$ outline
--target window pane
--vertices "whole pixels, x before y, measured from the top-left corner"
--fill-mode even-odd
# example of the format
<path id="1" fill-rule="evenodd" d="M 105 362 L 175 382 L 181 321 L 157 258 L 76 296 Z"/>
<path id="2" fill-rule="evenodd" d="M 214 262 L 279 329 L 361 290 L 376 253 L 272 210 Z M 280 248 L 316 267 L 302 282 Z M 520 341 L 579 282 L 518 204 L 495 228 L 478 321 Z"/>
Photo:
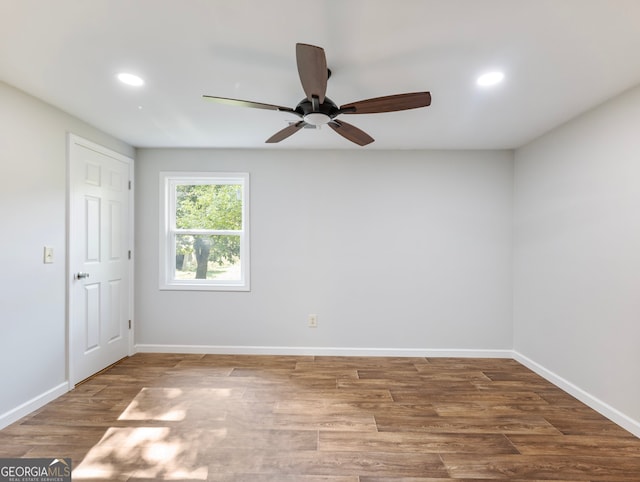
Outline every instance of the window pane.
<path id="1" fill-rule="evenodd" d="M 176 185 L 176 228 L 192 229 L 237 230 L 242 230 L 242 192 L 243 186 L 239 184 L 199 184 L 195 185 Z"/>
<path id="2" fill-rule="evenodd" d="M 175 280 L 189 280 L 198 279 L 239 281 L 242 279 L 240 253 L 240 235 L 176 235 L 176 261 Z"/>
<path id="3" fill-rule="evenodd" d="M 172 172 L 160 172 L 161 190 L 160 206 L 164 211 L 165 222 L 160 242 L 161 246 L 160 289 L 230 291 L 250 291 L 250 273 L 249 174 L 240 172 Z"/>

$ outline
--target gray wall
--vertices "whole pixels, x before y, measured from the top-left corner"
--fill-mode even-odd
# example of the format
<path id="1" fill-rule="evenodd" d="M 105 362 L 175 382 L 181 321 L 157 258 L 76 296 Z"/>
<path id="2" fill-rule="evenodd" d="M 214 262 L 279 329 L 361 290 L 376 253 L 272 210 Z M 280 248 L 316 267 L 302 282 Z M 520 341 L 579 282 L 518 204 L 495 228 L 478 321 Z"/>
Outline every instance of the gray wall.
<path id="1" fill-rule="evenodd" d="M 606 412 L 640 435 L 640 86 L 566 124 L 516 152 L 515 159 L 515 301 L 514 306 L 515 350 L 554 375 L 577 395 L 595 399 Z"/>
<path id="2" fill-rule="evenodd" d="M 339 352 L 354 353 L 354 349 L 393 349 L 398 351 L 431 349 L 508 350 L 512 348 L 511 288 L 512 153 L 508 151 L 473 152 L 214 150 L 140 149 L 136 163 L 136 342 L 141 350 L 184 349 L 175 345 L 200 345 L 199 350 L 304 351 L 323 353 L 322 349 L 335 349 Z M 251 175 L 251 293 L 159 291 L 158 287 L 159 172 L 164 170 L 245 171 Z M 307 314 L 318 314 L 318 329 L 307 328 Z"/>
<path id="3" fill-rule="evenodd" d="M 55 108 L 0 82 L 0 220 L 3 224 L 0 239 L 0 255 L 2 262 L 2 274 L 0 279 L 0 379 L 3 385 L 0 398 L 0 426 L 11 420 L 13 411 L 24 404 L 28 404 L 66 383 L 66 253 L 66 214 L 67 132 L 72 132 L 132 157 L 135 151 L 129 146 L 102 133 L 83 122 Z M 54 247 L 54 264 L 43 264 L 43 249 L 45 245 Z"/>

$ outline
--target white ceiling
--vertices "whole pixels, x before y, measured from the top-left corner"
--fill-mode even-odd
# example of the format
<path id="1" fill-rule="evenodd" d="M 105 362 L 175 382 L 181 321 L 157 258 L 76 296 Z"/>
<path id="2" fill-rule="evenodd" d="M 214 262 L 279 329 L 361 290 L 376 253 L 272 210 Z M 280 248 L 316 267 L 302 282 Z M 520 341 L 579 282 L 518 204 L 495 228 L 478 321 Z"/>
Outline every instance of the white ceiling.
<path id="1" fill-rule="evenodd" d="M 571 118 L 640 83 L 640 0 L 123 0 L 0 0 L 0 79 L 66 111 L 137 147 L 311 148 L 360 149 L 481 149 L 518 147 Z M 377 141 L 364 148 L 354 145 L 327 128 L 319 130 L 305 129 L 276 145 L 264 145 L 264 140 L 296 118 L 281 112 L 228 106 L 203 101 L 202 93 L 293 107 L 304 97 L 296 69 L 295 42 L 323 46 L 332 74 L 326 94 L 337 104 L 398 93 L 430 90 L 433 99 L 431 107 L 394 113 L 343 116 L 345 120 L 368 132 Z M 491 69 L 502 69 L 507 77 L 501 86 L 483 90 L 474 85 L 477 75 Z M 146 85 L 137 89 L 120 84 L 114 76 L 124 70 L 144 77 Z"/>

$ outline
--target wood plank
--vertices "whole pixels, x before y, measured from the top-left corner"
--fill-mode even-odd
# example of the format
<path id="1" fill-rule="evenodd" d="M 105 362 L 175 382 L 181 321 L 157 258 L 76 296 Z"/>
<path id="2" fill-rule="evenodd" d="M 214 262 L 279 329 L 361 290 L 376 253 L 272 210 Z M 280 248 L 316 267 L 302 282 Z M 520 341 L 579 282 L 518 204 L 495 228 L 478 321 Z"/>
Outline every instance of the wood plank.
<path id="1" fill-rule="evenodd" d="M 468 391 L 474 388 L 470 382 L 464 381 L 430 382 L 419 377 L 412 380 L 407 378 L 401 379 L 341 379 L 337 381 L 338 388 L 362 390 L 375 389 L 380 389 L 401 391 L 412 390 L 418 390 L 424 393 L 430 392 L 433 393 L 442 393 L 442 391 L 452 391 L 456 390 L 463 391 Z"/>
<path id="2" fill-rule="evenodd" d="M 360 478 L 359 482 L 451 482 L 453 478 L 442 478 L 420 477 L 386 477 L 364 476 Z M 509 482 L 575 482 L 575 479 L 570 480 L 566 479 L 544 479 L 544 481 L 536 479 L 508 478 Z M 487 482 L 487 479 L 465 478 L 463 479 L 454 479 L 458 482 Z"/>
<path id="3" fill-rule="evenodd" d="M 360 482 L 358 476 L 327 476 L 301 475 L 297 474 L 293 475 L 281 474 L 262 474 L 240 473 L 232 474 L 208 474 L 207 482 L 236 482 L 240 481 L 263 482 Z"/>
<path id="4" fill-rule="evenodd" d="M 383 432 L 352 433 L 335 431 L 337 432 L 320 432 L 318 450 L 323 451 L 343 451 L 399 453 L 457 453 L 494 455 L 495 454 L 510 454 L 519 453 L 516 449 L 503 434 L 480 434 L 419 433 Z"/>
<path id="5" fill-rule="evenodd" d="M 388 371 L 417 371 L 417 367 L 428 364 L 427 360 L 423 358 L 399 357 L 353 357 L 331 356 L 324 356 L 315 358 L 314 362 L 299 362 L 296 368 L 301 370 L 312 369 L 320 369 L 340 367 L 361 370 L 369 370 L 382 369 Z"/>
<path id="6" fill-rule="evenodd" d="M 595 435 L 625 437 L 633 437 L 630 433 L 603 417 L 597 419 L 573 418 L 569 419 L 555 415 L 544 417 L 562 433 L 566 435 Z"/>
<path id="7" fill-rule="evenodd" d="M 500 455 L 492 456 L 489 460 L 469 455 L 442 454 L 442 458 L 452 478 L 505 479 L 519 478 L 524 479 L 556 479 L 560 477 L 572 480 L 637 482 L 640 471 L 640 458 L 634 457 L 589 457 L 573 455 L 565 456 Z"/>
<path id="8" fill-rule="evenodd" d="M 636 437 L 613 437 L 574 435 L 564 435 L 558 436 L 522 434 L 518 435 L 507 435 L 508 439 L 519 452 L 524 455 L 572 455 L 602 457 L 608 456 L 613 457 L 640 457 L 640 444 Z"/>
<path id="9" fill-rule="evenodd" d="M 559 435 L 560 431 L 541 417 L 494 417 L 488 418 L 466 417 L 452 417 L 430 416 L 418 417 L 400 416 L 396 417 L 384 415 L 380 415 L 375 417 L 378 430 L 382 432 L 415 432 L 468 434 L 514 434 L 518 433 Z"/>
<path id="10" fill-rule="evenodd" d="M 350 414 L 356 416 L 367 415 L 372 417 L 385 415 L 390 416 L 436 416 L 438 415 L 431 404 L 420 404 L 400 403 L 389 401 L 380 401 L 376 402 L 370 401 L 361 402 L 355 401 L 308 400 L 284 400 L 276 403 L 273 413 L 290 414 L 323 414 L 327 415 Z"/>
<path id="11" fill-rule="evenodd" d="M 428 366 L 422 366 L 421 369 L 428 369 L 439 368 L 447 370 L 479 370 L 483 371 L 488 370 L 497 370 L 506 369 L 512 371 L 520 371 L 527 372 L 531 371 L 515 360 L 507 358 L 475 358 L 443 357 L 441 358 L 427 357 Z"/>
<path id="12" fill-rule="evenodd" d="M 377 426 L 373 415 L 361 414 L 320 414 L 316 413 L 294 414 L 274 414 L 257 417 L 246 417 L 241 416 L 227 415 L 225 422 L 229 426 L 242 427 L 248 431 L 253 429 L 258 430 L 272 429 L 289 430 L 320 430 L 331 431 L 335 430 L 364 432 L 377 430 Z"/>
<path id="13" fill-rule="evenodd" d="M 586 406 L 581 406 L 567 407 L 550 405 L 546 403 L 542 404 L 530 403 L 496 403 L 489 401 L 482 401 L 466 403 L 453 401 L 451 402 L 434 402 L 432 405 L 437 414 L 441 416 L 456 417 L 462 417 L 466 416 L 475 417 L 518 416 L 527 414 L 534 416 L 564 418 L 571 419 L 575 418 L 597 420 L 602 420 L 602 416 Z"/>
<path id="14" fill-rule="evenodd" d="M 249 400 L 254 400 L 275 401 L 283 399 L 292 400 L 316 400 L 349 401 L 391 401 L 392 399 L 390 392 L 384 389 L 358 390 L 343 389 L 327 390 L 310 389 L 306 390 L 296 390 L 288 389 L 280 391 L 265 389 L 260 389 L 248 388 L 242 398 Z"/>
<path id="15" fill-rule="evenodd" d="M 461 403 L 509 404 L 528 404 L 547 405 L 548 403 L 533 391 L 513 392 L 482 393 L 477 390 L 466 390 L 462 389 L 449 392 L 442 390 L 390 390 L 394 401 L 399 402 L 443 403 L 454 401 Z"/>
<path id="16" fill-rule="evenodd" d="M 221 453 L 219 459 L 211 461 L 209 465 L 210 472 L 217 473 L 226 473 L 240 471 L 262 474 L 281 473 L 287 474 L 359 476 L 366 475 L 389 475 L 411 477 L 421 476 L 425 474 L 431 474 L 437 477 L 444 477 L 449 476 L 439 456 L 435 454 L 407 454 L 376 452 L 335 452 L 301 451 L 293 450 L 287 453 L 274 451 L 259 453 L 233 450 Z"/>

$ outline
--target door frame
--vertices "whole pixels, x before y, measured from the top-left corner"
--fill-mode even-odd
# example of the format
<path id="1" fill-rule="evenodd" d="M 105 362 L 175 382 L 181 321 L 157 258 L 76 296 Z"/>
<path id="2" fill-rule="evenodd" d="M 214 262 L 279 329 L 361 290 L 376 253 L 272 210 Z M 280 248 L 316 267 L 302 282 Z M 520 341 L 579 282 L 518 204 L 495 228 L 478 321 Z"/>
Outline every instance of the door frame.
<path id="1" fill-rule="evenodd" d="M 71 171 L 74 160 L 72 156 L 72 146 L 76 144 L 116 159 L 128 165 L 129 186 L 128 239 L 130 258 L 128 269 L 129 285 L 128 314 L 130 322 L 130 328 L 128 332 L 128 356 L 135 354 L 134 337 L 135 333 L 134 312 L 134 263 L 135 259 L 134 246 L 134 162 L 134 158 L 126 156 L 68 131 L 67 136 L 66 152 L 67 156 L 66 191 L 66 281 L 65 285 L 66 297 L 65 317 L 66 321 L 66 373 L 68 389 L 72 390 L 75 386 L 73 374 L 73 352 L 71 345 L 71 318 L 73 311 L 72 289 L 73 275 L 71 249 L 71 237 L 75 233 L 71 233 L 72 198 Z"/>

